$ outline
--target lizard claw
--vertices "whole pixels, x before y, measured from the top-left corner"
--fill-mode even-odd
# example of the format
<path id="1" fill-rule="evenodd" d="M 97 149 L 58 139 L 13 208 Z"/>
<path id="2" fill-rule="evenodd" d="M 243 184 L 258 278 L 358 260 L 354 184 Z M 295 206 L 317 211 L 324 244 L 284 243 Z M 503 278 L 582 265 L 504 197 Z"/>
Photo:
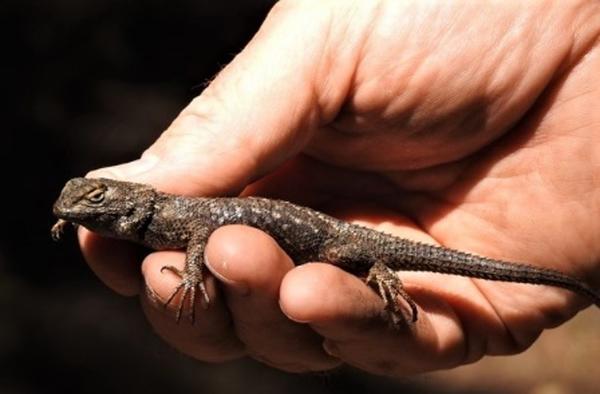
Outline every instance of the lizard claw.
<path id="1" fill-rule="evenodd" d="M 174 266 L 168 265 L 169 266 L 165 266 L 161 267 L 160 271 L 162 274 L 164 270 L 170 271 L 181 278 L 185 277 L 184 276 L 184 272 L 178 268 Z"/>
<path id="2" fill-rule="evenodd" d="M 416 304 L 404 289 L 401 281 L 393 270 L 381 263 L 377 263 L 370 268 L 365 282 L 375 290 L 376 290 L 384 301 L 385 309 L 394 326 L 399 327 L 402 322 L 407 322 L 398 303 L 398 297 L 404 299 L 410 308 L 411 312 L 411 317 L 410 321 L 413 323 L 417 321 L 418 315 L 418 310 Z"/>
<path id="3" fill-rule="evenodd" d="M 166 270 L 171 272 L 182 278 L 182 281 L 163 304 L 164 308 L 167 308 L 173 301 L 178 294 L 181 293 L 179 300 L 177 303 L 176 322 L 179 323 L 184 312 L 184 306 L 186 303 L 186 298 L 188 301 L 188 309 L 187 313 L 191 324 L 193 325 L 195 321 L 195 313 L 196 289 L 198 288 L 202 294 L 205 308 L 207 308 L 210 303 L 210 299 L 203 281 L 202 277 L 196 278 L 192 275 L 188 276 L 185 272 L 174 266 L 163 266 L 160 270 L 161 273 Z"/>
<path id="4" fill-rule="evenodd" d="M 51 235 L 53 240 L 55 241 L 59 241 L 64 231 L 64 229 L 69 223 L 68 221 L 61 219 L 60 219 L 52 226 L 51 231 Z"/>

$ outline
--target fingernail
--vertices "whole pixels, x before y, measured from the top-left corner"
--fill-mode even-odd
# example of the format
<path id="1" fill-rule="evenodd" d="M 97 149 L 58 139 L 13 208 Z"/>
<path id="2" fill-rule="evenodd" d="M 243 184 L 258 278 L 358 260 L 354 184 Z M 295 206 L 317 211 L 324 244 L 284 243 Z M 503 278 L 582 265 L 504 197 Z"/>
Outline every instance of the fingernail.
<path id="1" fill-rule="evenodd" d="M 141 157 L 143 158 L 119 165 L 103 168 L 92 171 L 86 176 L 92 178 L 104 177 L 114 179 L 134 179 L 138 176 L 151 170 L 155 167 L 160 160 L 158 156 L 146 154 Z"/>
<path id="2" fill-rule="evenodd" d="M 312 321 L 308 320 L 305 320 L 299 319 L 293 316 L 290 316 L 287 312 L 284 306 L 281 302 L 281 299 L 278 300 L 279 306 L 284 315 L 290 320 L 297 323 L 304 324 L 308 324 Z"/>
<path id="3" fill-rule="evenodd" d="M 245 284 L 240 282 L 234 281 L 224 276 L 217 270 L 213 266 L 205 256 L 205 265 L 218 280 L 226 284 L 229 288 L 233 290 L 238 294 L 242 296 L 246 296 L 250 294 L 250 290 Z M 223 268 L 227 266 L 227 262 L 223 260 L 220 264 L 220 267 Z"/>
<path id="4" fill-rule="evenodd" d="M 154 304 L 163 306 L 165 301 L 161 298 L 147 282 L 143 282 L 146 284 L 144 286 L 145 292 L 149 300 Z"/>
<path id="5" fill-rule="evenodd" d="M 328 339 L 325 339 L 322 344 L 322 346 L 325 352 L 329 355 L 336 358 L 339 358 L 340 354 L 338 346 L 332 341 Z"/>

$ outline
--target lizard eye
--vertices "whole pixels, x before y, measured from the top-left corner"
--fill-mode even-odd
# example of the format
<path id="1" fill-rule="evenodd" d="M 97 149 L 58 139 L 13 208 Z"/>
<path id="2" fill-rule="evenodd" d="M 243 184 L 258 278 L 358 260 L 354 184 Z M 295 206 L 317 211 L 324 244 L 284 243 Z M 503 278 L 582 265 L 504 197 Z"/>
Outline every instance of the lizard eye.
<path id="1" fill-rule="evenodd" d="M 86 197 L 87 200 L 92 203 L 97 204 L 101 203 L 104 199 L 105 194 L 103 189 L 96 189 L 88 194 Z"/>

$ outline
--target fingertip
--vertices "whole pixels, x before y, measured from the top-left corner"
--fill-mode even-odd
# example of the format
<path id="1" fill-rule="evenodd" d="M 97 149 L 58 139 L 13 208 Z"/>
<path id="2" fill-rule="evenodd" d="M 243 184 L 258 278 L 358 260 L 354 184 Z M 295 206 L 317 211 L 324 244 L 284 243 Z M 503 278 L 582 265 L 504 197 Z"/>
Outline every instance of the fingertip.
<path id="1" fill-rule="evenodd" d="M 158 156 L 150 154 L 144 154 L 141 158 L 130 162 L 114 166 L 101 168 L 91 171 L 86 174 L 86 177 L 91 178 L 107 178 L 120 180 L 137 181 L 139 182 L 143 180 L 145 174 L 150 173 L 156 167 L 160 160 Z"/>
<path id="2" fill-rule="evenodd" d="M 290 319 L 306 323 L 325 339 L 322 342 L 322 350 L 331 357 L 338 358 L 349 364 L 370 372 L 391 376 L 402 376 L 426 371 L 428 365 L 433 365 L 447 367 L 456 363 L 456 358 L 460 353 L 460 342 L 449 343 L 446 333 L 437 331 L 426 316 L 421 315 L 418 322 L 414 324 L 408 322 L 400 326 L 392 325 L 385 317 L 382 299 L 358 278 L 331 265 L 320 263 L 312 263 L 296 268 L 286 276 L 281 287 L 281 308 Z M 445 354 L 441 350 L 447 351 L 450 346 L 454 347 Z"/>
<path id="3" fill-rule="evenodd" d="M 297 267 L 286 275 L 283 279 L 281 286 L 279 303 L 282 310 L 287 317 L 292 320 L 299 323 L 310 323 L 314 321 L 318 321 L 331 314 L 330 309 L 330 299 L 332 295 L 327 290 L 331 283 L 337 281 L 336 275 L 325 267 L 319 267 L 317 263 L 308 263 Z"/>
<path id="4" fill-rule="evenodd" d="M 285 314 L 292 320 L 318 326 L 331 323 L 336 324 L 344 322 L 359 321 L 381 315 L 382 300 L 358 278 L 351 274 L 329 264 L 319 263 L 310 263 L 298 267 L 287 274 L 283 280 L 280 293 L 280 305 Z"/>
<path id="5" fill-rule="evenodd" d="M 180 251 L 163 251 L 151 253 L 147 256 L 142 263 L 141 269 L 147 290 L 152 297 L 152 300 L 157 304 L 163 305 L 173 293 L 181 281 L 181 278 L 169 271 L 163 270 L 163 267 L 168 265 L 183 270 L 185 263 L 185 253 Z"/>
<path id="6" fill-rule="evenodd" d="M 250 288 L 268 292 L 277 291 L 279 284 L 279 278 L 295 266 L 292 261 L 272 238 L 262 231 L 250 227 L 239 225 L 231 225 L 219 228 L 210 237 L 205 254 L 207 267 L 215 276 L 228 285 L 228 289 L 234 290 L 241 295 L 247 295 Z"/>
<path id="7" fill-rule="evenodd" d="M 181 312 L 180 321 L 182 325 L 189 326 L 194 324 L 197 316 L 210 314 L 217 310 L 222 303 L 217 295 L 218 291 L 213 277 L 205 274 L 203 280 L 210 302 L 205 302 L 201 294 L 197 291 L 193 299 L 191 295 L 185 296 L 179 289 L 183 279 L 175 272 L 164 267 L 172 267 L 183 272 L 185 265 L 185 253 L 181 251 L 160 251 L 149 254 L 142 263 L 142 272 L 145 282 L 146 298 L 163 317 L 166 321 L 176 322 L 178 310 Z M 194 303 L 192 311 L 189 303 L 191 299 Z M 198 307 L 202 306 L 202 312 Z"/>
<path id="8" fill-rule="evenodd" d="M 102 237 L 80 226 L 78 230 L 78 237 L 83 256 L 89 266 L 102 282 L 114 291 L 123 296 L 133 296 L 139 294 L 141 287 L 141 278 L 139 268 L 142 253 L 140 248 L 127 242 Z"/>
<path id="9" fill-rule="evenodd" d="M 210 298 L 210 303 L 207 309 L 200 309 L 195 307 L 202 301 L 197 298 L 194 306 L 195 310 L 193 322 L 189 318 L 189 310 L 184 309 L 180 321 L 176 321 L 176 313 L 181 301 L 178 293 L 167 306 L 166 302 L 174 293 L 181 282 L 181 278 L 169 271 L 162 269 L 168 265 L 173 266 L 179 269 L 183 269 L 185 264 L 185 253 L 180 251 L 162 251 L 153 253 L 147 256 L 142 265 L 142 270 L 146 283 L 146 292 L 142 297 L 142 306 L 149 321 L 158 335 L 178 350 L 195 358 L 206 361 L 215 362 L 221 362 L 241 357 L 245 352 L 244 347 L 237 337 L 231 324 L 231 319 L 222 299 L 219 295 L 213 276 L 205 277 L 205 286 Z"/>

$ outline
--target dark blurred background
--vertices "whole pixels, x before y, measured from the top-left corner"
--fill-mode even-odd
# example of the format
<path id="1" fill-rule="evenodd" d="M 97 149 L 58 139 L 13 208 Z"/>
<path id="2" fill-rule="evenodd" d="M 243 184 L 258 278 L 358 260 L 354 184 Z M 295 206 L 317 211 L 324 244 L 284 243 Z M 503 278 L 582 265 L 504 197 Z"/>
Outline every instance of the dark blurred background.
<path id="1" fill-rule="evenodd" d="M 547 393 L 589 392 L 600 382 L 600 340 L 596 332 L 600 324 L 599 315 L 587 312 L 556 332 L 545 335 L 533 349 L 518 357 L 493 359 L 454 371 L 398 381 L 365 375 L 348 367 L 322 375 L 293 375 L 277 371 L 247 359 L 221 365 L 208 365 L 178 354 L 155 337 L 143 317 L 136 299 L 121 298 L 104 287 L 85 266 L 72 233 L 60 245 L 50 241 L 51 206 L 66 179 L 99 167 L 134 159 L 161 133 L 187 102 L 200 93 L 205 83 L 240 50 L 255 32 L 274 2 L 269 0 L 223 1 L 92 0 L 2 1 L 0 6 L 0 41 L 3 49 L 0 64 L 4 94 L 1 192 L 0 261 L 0 305 L 5 315 L 0 321 L 0 393 L 151 393 L 178 392 L 236 393 L 357 393 L 361 392 L 450 393 L 499 393 L 516 392 Z"/>

